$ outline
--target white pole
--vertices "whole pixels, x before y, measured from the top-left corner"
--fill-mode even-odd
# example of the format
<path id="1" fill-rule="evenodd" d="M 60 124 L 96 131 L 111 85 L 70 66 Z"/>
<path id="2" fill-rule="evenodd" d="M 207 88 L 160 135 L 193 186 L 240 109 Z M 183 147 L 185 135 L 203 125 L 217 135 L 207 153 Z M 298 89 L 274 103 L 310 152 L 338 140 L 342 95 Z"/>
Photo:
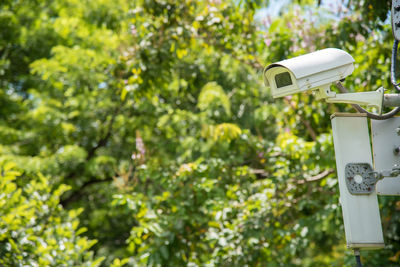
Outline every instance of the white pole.
<path id="1" fill-rule="evenodd" d="M 384 243 L 377 196 L 375 190 L 371 194 L 363 195 L 352 195 L 348 190 L 345 179 L 345 166 L 349 163 L 369 163 L 372 167 L 372 160 L 368 124 L 367 117 L 363 114 L 359 113 L 357 114 L 340 113 L 332 115 L 332 127 L 338 177 L 339 184 L 340 198 L 342 209 L 347 247 L 352 248 L 376 249 L 384 247 Z"/>

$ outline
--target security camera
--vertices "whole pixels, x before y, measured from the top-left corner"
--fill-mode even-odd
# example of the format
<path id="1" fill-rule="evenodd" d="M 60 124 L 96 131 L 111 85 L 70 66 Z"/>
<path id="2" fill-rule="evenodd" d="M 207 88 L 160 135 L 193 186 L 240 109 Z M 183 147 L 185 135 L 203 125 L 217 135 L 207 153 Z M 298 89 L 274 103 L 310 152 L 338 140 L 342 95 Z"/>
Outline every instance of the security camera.
<path id="1" fill-rule="evenodd" d="M 354 60 L 353 57 L 346 52 L 335 48 L 329 48 L 275 63 L 274 63 L 266 67 L 264 71 L 264 81 L 266 86 L 270 86 L 272 90 L 272 94 L 274 98 L 281 97 L 297 93 L 329 87 L 333 83 L 342 80 L 353 72 L 354 68 L 353 64 Z"/>
<path id="2" fill-rule="evenodd" d="M 353 64 L 355 61 L 352 56 L 342 50 L 334 48 L 328 48 L 322 50 L 274 63 L 267 66 L 264 71 L 264 81 L 265 85 L 271 87 L 273 97 L 276 98 L 308 91 L 316 91 L 316 95 L 317 99 L 324 99 L 330 103 L 345 103 L 378 107 L 378 114 L 382 109 L 384 89 L 380 88 L 376 91 L 369 92 L 351 93 L 336 94 L 335 92 L 330 91 L 331 84 L 339 82 L 351 74 L 354 70 Z"/>

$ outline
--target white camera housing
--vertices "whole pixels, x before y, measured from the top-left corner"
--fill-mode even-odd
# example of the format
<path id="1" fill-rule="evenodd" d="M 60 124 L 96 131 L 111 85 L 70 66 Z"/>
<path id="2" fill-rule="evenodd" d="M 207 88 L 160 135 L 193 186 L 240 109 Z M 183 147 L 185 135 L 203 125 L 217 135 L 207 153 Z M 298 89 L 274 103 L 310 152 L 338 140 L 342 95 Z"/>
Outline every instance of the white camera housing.
<path id="1" fill-rule="evenodd" d="M 334 48 L 328 48 L 319 51 L 274 63 L 266 67 L 264 71 L 264 82 L 266 86 L 270 86 L 272 90 L 272 94 L 274 98 L 281 97 L 297 93 L 319 89 L 328 90 L 331 84 L 343 79 L 352 73 L 354 69 L 353 62 L 355 61 L 352 56 L 342 50 Z"/>

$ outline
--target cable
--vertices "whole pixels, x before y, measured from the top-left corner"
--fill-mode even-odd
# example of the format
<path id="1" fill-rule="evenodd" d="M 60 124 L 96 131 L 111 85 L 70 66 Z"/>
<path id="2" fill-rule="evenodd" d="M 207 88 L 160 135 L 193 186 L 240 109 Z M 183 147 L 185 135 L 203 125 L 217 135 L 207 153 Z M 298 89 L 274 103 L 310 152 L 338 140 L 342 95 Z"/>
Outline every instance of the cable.
<path id="1" fill-rule="evenodd" d="M 360 260 L 360 255 L 356 255 L 355 258 L 356 256 L 356 262 L 358 267 L 362 267 L 361 258 Z"/>
<path id="2" fill-rule="evenodd" d="M 356 262 L 358 267 L 362 267 L 362 265 L 360 255 L 360 250 L 358 249 L 354 249 L 354 253 L 356 260 Z"/>
<path id="3" fill-rule="evenodd" d="M 396 67 L 397 54 L 398 46 L 399 41 L 395 39 L 394 42 L 392 50 L 391 67 L 391 81 L 393 85 L 398 92 L 400 92 L 400 87 L 398 83 L 396 83 L 395 73 Z"/>

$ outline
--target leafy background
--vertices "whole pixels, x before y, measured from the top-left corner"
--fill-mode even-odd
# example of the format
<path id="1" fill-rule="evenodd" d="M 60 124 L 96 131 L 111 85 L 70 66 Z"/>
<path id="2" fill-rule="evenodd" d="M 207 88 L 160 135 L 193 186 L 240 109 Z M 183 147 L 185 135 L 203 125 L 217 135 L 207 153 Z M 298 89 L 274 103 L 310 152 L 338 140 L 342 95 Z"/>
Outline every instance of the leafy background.
<path id="1" fill-rule="evenodd" d="M 390 89 L 389 74 L 392 37 L 389 19 L 390 1 L 375 0 L 331 1 L 286 1 L 112 0 L 3 0 L 0 4 L 0 206 L 0 265 L 12 266 L 354 266 L 353 253 L 345 248 L 329 116 L 335 111 L 352 111 L 347 105 L 333 105 L 317 101 L 310 95 L 297 95 L 274 101 L 262 82 L 262 68 L 267 64 L 327 47 L 336 47 L 348 51 L 356 60 L 354 73 L 346 79 L 345 85 L 353 91 L 375 90 L 380 86 Z M 361 253 L 366 266 L 398 266 L 400 254 L 400 202 L 395 197 L 379 198 L 386 246 L 383 250 Z"/>

